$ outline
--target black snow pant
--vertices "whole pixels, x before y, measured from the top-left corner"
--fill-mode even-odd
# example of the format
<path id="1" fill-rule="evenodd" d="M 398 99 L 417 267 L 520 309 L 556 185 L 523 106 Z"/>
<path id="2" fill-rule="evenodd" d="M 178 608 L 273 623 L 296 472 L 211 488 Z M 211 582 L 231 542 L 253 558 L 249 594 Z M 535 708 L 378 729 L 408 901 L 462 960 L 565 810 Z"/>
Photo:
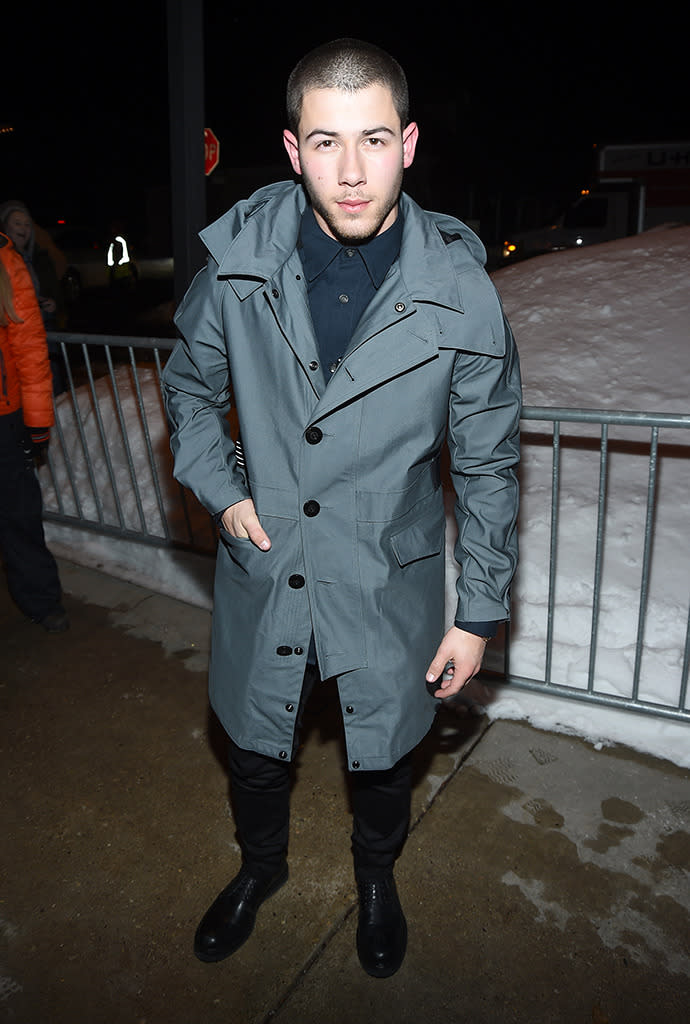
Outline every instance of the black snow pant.
<path id="1" fill-rule="evenodd" d="M 256 877 L 272 877 L 287 858 L 291 772 L 290 763 L 240 748 L 230 739 L 230 773 L 233 810 L 244 862 Z M 352 850 L 356 877 L 370 876 L 391 870 L 407 836 L 410 814 L 412 756 L 411 751 L 388 770 L 349 772 L 353 813 Z M 314 685 L 320 681 L 317 668 L 307 665 L 295 732 L 295 749 L 305 706 Z"/>
<path id="2" fill-rule="evenodd" d="M 45 542 L 42 517 L 42 498 L 32 459 L 26 452 L 25 431 L 21 411 L 0 416 L 0 553 L 4 562 L 8 586 L 12 598 L 23 613 L 35 621 L 40 621 L 60 604 L 61 590 L 57 565 Z"/>

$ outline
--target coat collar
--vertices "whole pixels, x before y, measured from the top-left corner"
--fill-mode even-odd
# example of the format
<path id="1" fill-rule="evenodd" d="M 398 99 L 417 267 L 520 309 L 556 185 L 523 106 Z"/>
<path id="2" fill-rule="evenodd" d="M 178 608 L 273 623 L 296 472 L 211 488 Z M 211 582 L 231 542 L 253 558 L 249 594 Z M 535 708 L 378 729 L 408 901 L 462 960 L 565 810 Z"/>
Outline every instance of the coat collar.
<path id="1" fill-rule="evenodd" d="M 303 187 L 288 181 L 262 188 L 249 199 L 238 204 L 199 235 L 218 266 L 218 277 L 227 279 L 240 298 L 244 299 L 276 274 L 296 248 L 302 214 L 308 205 Z M 403 237 L 399 263 L 401 273 L 413 302 L 430 302 L 463 313 L 464 307 L 458 278 L 466 268 L 476 270 L 486 258 L 481 243 L 469 228 L 453 218 L 426 213 L 406 194 L 402 192 L 400 201 L 404 219 Z M 447 238 L 464 240 L 464 246 L 447 245 Z"/>
<path id="2" fill-rule="evenodd" d="M 301 216 L 308 203 L 302 188 L 288 182 L 265 187 L 204 231 L 201 236 L 217 265 L 217 279 L 227 281 L 241 301 L 262 288 L 285 337 L 303 366 L 317 400 L 311 418 L 314 423 L 365 392 L 438 356 L 439 344 L 497 356 L 502 355 L 505 341 L 502 317 L 496 293 L 482 267 L 484 248 L 470 229 L 457 220 L 425 212 L 405 194 L 401 194 L 404 222 L 401 250 L 356 329 L 341 366 L 323 391 L 323 380 L 317 381 L 307 367 L 317 356 L 316 341 L 311 326 L 305 291 L 295 284 L 304 271 L 297 247 Z"/>

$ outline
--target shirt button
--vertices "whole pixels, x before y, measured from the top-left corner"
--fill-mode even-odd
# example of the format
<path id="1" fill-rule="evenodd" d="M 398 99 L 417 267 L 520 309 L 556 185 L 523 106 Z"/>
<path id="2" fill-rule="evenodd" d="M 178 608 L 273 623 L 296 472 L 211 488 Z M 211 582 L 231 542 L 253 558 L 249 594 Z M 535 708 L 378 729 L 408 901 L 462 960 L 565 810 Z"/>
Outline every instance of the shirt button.
<path id="1" fill-rule="evenodd" d="M 345 250 L 345 253 L 348 258 L 352 258 L 355 254 L 355 250 L 350 248 Z"/>
<path id="2" fill-rule="evenodd" d="M 276 650 L 277 655 L 282 656 L 290 656 L 293 652 L 291 647 L 286 645 L 280 645 Z"/>
<path id="3" fill-rule="evenodd" d="M 312 518 L 318 515 L 320 511 L 320 506 L 318 502 L 314 500 L 309 500 L 304 504 L 303 509 L 304 513 L 307 517 Z"/>
<path id="4" fill-rule="evenodd" d="M 305 440 L 311 445 L 316 445 L 322 440 L 323 434 L 320 428 L 315 426 L 308 428 L 305 432 Z"/>
<path id="5" fill-rule="evenodd" d="M 301 589 L 305 584 L 305 578 L 300 574 L 294 574 L 289 577 L 288 582 L 289 587 L 293 589 Z"/>
<path id="6" fill-rule="evenodd" d="M 341 303 L 345 304 L 349 302 L 349 297 L 347 294 L 343 293 L 341 294 L 340 294 L 338 298 Z"/>

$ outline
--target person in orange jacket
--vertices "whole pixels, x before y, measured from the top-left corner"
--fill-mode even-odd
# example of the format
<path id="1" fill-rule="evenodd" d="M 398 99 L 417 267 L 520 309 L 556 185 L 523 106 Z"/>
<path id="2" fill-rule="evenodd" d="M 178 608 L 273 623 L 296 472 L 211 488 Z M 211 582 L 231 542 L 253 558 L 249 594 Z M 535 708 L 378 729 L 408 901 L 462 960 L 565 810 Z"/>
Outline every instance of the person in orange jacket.
<path id="1" fill-rule="evenodd" d="M 34 464 L 34 456 L 48 445 L 54 418 L 52 398 L 52 380 L 44 325 L 31 278 L 21 256 L 5 235 L 0 234 L 0 548 L 11 596 L 22 612 L 50 632 L 63 632 L 70 624 L 61 602 L 61 587 L 56 563 L 45 542 L 42 517 L 42 499 Z"/>

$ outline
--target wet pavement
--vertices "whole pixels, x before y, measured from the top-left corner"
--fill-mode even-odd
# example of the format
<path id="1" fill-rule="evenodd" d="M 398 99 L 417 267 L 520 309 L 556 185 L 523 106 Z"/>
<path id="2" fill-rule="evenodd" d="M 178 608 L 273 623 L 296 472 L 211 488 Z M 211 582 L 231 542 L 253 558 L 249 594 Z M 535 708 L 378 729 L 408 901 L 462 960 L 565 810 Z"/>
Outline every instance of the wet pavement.
<path id="1" fill-rule="evenodd" d="M 686 1024 L 690 999 L 690 772 L 619 746 L 597 750 L 578 738 L 535 730 L 526 723 L 490 720 L 465 708 L 443 709 L 416 759 L 412 830 L 395 872 L 409 924 L 408 955 L 398 975 L 383 981 L 364 975 L 355 954 L 356 900 L 349 848 L 350 819 L 338 717 L 328 684 L 314 694 L 294 775 L 289 883 L 261 909 L 253 937 L 235 956 L 219 964 L 202 964 L 192 955 L 192 934 L 205 907 L 235 873 L 239 857 L 228 800 L 224 736 L 206 701 L 209 613 L 63 561 L 60 565 L 72 629 L 53 636 L 22 618 L 0 583 L 3 814 L 0 908 L 0 1019 L 25 1024 L 338 1024 L 427 1022 L 431 1024 Z"/>

